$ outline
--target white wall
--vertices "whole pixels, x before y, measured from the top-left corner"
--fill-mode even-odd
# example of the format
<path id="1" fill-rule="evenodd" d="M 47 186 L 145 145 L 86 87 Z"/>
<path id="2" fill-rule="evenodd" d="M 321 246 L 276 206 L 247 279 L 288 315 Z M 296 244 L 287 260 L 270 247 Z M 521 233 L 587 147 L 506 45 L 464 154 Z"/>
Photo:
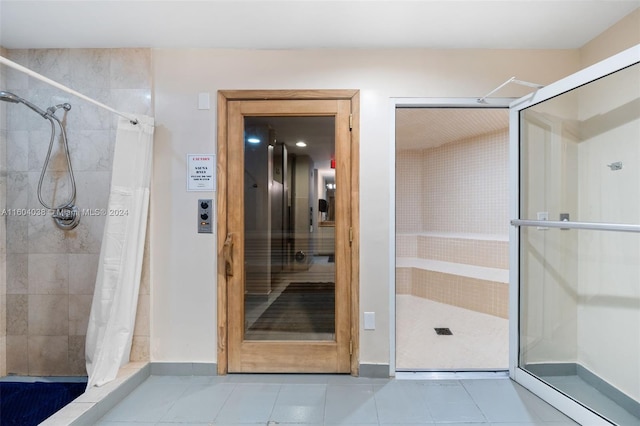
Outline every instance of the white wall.
<path id="1" fill-rule="evenodd" d="M 640 43 L 640 8 L 638 8 L 611 27 L 579 49 L 581 68 L 584 68 L 606 58 Z"/>
<path id="2" fill-rule="evenodd" d="M 640 277 L 637 262 L 640 250 L 637 234 L 627 235 L 597 235 L 584 231 L 580 235 L 581 258 L 606 254 L 608 246 L 617 254 L 623 246 L 624 259 L 617 259 L 618 264 L 611 264 L 611 257 L 601 256 L 602 267 L 598 270 L 580 269 L 580 295 L 578 333 L 578 361 L 636 399 L 640 399 L 640 312 L 638 288 Z M 598 216 L 593 210 L 587 210 L 585 219 L 597 221 L 607 215 L 611 220 L 632 223 L 640 223 L 639 198 L 637 183 L 640 178 L 637 167 L 624 169 L 614 174 L 602 166 L 606 159 L 617 158 L 627 164 L 640 162 L 637 140 L 639 122 L 635 120 L 613 131 L 607 132 L 599 137 L 590 137 L 579 146 L 581 162 L 590 167 L 581 171 L 580 203 L 582 211 L 592 199 L 602 210 Z M 630 14 L 580 49 L 581 67 L 586 67 L 634 45 L 640 44 L 640 8 Z M 638 97 L 637 76 L 635 82 L 631 82 L 613 91 L 609 88 L 582 98 L 580 116 L 582 120 L 605 113 Z M 626 198 L 625 207 L 614 206 Z M 602 318 L 613 319 L 610 323 L 603 322 Z M 620 348 L 619 342 L 624 342 L 628 347 Z M 597 186 L 593 184 L 596 179 L 600 182 Z"/>
<path id="3" fill-rule="evenodd" d="M 359 89 L 361 95 L 360 188 L 361 200 L 360 310 L 377 312 L 377 330 L 361 332 L 361 363 L 389 363 L 389 290 L 390 248 L 393 242 L 389 240 L 390 206 L 389 187 L 391 180 L 389 165 L 391 116 L 389 112 L 390 97 L 480 97 L 514 75 L 523 80 L 549 83 L 577 71 L 580 58 L 576 50 L 402 50 L 184 50 L 156 49 L 154 53 L 154 74 L 156 133 L 151 219 L 152 251 L 152 361 L 216 362 L 216 312 L 215 235 L 197 235 L 195 224 L 196 200 L 212 193 L 189 193 L 185 191 L 185 157 L 187 153 L 214 153 L 216 148 L 216 127 L 215 94 L 219 89 Z M 197 92 L 210 92 L 213 100 L 211 110 L 197 110 Z M 527 92 L 525 88 L 513 85 L 502 90 L 499 96 L 520 96 Z"/>
<path id="4" fill-rule="evenodd" d="M 602 378 L 638 400 L 640 395 L 640 235 L 615 232 L 579 231 L 579 255 L 578 344 L 578 362 Z M 640 224 L 640 145 L 637 140 L 640 133 L 640 64 L 621 71 L 580 89 L 580 131 L 582 138 L 579 148 L 579 216 L 576 220 L 592 222 Z M 623 169 L 611 171 L 606 165 L 617 161 L 623 162 Z"/>

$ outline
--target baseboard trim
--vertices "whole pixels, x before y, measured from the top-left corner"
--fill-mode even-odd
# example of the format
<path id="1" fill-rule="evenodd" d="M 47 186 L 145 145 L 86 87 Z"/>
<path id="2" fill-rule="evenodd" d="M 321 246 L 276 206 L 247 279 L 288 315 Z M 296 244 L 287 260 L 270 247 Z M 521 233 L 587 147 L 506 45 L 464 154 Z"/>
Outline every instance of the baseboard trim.
<path id="1" fill-rule="evenodd" d="M 603 394 L 630 413 L 639 418 L 640 418 L 640 403 L 627 395 L 580 364 L 577 364 L 577 375 Z"/>
<path id="2" fill-rule="evenodd" d="M 526 365 L 525 369 L 536 376 L 569 376 L 574 375 L 579 377 L 598 391 L 613 401 L 621 407 L 636 417 L 640 417 L 640 403 L 600 377 L 585 367 L 578 363 L 537 363 Z"/>
<path id="3" fill-rule="evenodd" d="M 389 375 L 390 369 L 389 364 L 359 364 L 359 376 L 369 378 L 390 378 L 390 373 Z"/>
<path id="4" fill-rule="evenodd" d="M 537 363 L 535 364 L 527 364 L 525 369 L 532 374 L 538 376 L 570 376 L 577 375 L 577 363 Z"/>

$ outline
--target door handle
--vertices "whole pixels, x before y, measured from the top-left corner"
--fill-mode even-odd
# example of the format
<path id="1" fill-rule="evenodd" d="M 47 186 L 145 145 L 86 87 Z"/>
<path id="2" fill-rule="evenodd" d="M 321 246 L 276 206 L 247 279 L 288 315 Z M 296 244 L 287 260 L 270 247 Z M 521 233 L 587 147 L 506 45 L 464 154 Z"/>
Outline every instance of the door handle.
<path id="1" fill-rule="evenodd" d="M 223 246 L 223 254 L 225 262 L 225 272 L 227 276 L 233 276 L 233 234 L 228 232 L 225 242 Z"/>

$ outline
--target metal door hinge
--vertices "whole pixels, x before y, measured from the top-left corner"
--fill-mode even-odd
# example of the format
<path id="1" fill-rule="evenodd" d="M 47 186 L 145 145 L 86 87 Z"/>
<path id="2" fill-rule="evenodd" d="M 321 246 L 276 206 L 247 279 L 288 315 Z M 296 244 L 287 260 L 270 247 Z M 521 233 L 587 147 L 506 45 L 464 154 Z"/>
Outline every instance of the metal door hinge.
<path id="1" fill-rule="evenodd" d="M 349 243 L 351 244 L 353 241 L 353 229 L 351 226 L 349 229 Z"/>
<path id="2" fill-rule="evenodd" d="M 349 345 L 349 354 L 352 355 L 353 353 L 353 344 L 352 340 L 350 340 Z"/>
<path id="3" fill-rule="evenodd" d="M 349 130 L 352 130 L 353 126 L 353 116 L 351 113 L 349 116 Z"/>

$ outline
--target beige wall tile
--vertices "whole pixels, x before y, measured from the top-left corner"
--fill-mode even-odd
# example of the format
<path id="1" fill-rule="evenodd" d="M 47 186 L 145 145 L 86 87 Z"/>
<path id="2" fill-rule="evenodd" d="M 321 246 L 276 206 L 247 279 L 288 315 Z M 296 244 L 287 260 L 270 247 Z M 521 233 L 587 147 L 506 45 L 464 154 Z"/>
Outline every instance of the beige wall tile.
<path id="1" fill-rule="evenodd" d="M 68 258 L 67 254 L 29 254 L 28 259 L 29 294 L 34 295 L 42 295 L 46 294 L 55 295 L 61 295 L 68 294 Z"/>
<path id="2" fill-rule="evenodd" d="M 28 352 L 28 339 L 26 335 L 22 335 L 20 336 L 6 336 L 7 348 L 6 352 L 7 374 L 24 375 L 29 375 Z"/>
<path id="3" fill-rule="evenodd" d="M 29 336 L 28 341 L 29 351 L 28 349 L 29 375 L 41 376 L 60 375 L 65 375 L 69 373 L 69 361 L 68 357 L 69 351 L 69 347 L 68 336 L 39 336 Z"/>
<path id="4" fill-rule="evenodd" d="M 505 130 L 451 143 L 431 149 L 400 151 L 396 155 L 396 257 L 413 257 L 502 269 L 508 269 L 508 243 L 505 238 L 508 233 L 508 145 L 507 118 L 505 114 Z M 498 284 L 456 275 L 417 269 L 413 268 L 409 277 L 401 273 L 396 273 L 396 286 L 398 293 L 406 289 L 405 279 L 410 279 L 411 294 L 428 299 L 506 318 L 508 297 L 503 295 L 497 296 Z M 429 235 L 427 233 L 452 234 L 450 237 Z M 453 234 L 467 234 L 469 238 L 462 238 Z M 482 238 L 473 238 L 472 234 L 483 234 Z M 485 235 L 493 235 L 496 239 L 487 239 Z"/>
<path id="5" fill-rule="evenodd" d="M 7 296 L 5 292 L 0 289 L 0 337 L 3 337 L 7 335 L 7 328 L 8 330 L 7 323 Z M 0 352 L 4 352 L 4 348 L 0 345 Z"/>
<path id="6" fill-rule="evenodd" d="M 423 197 L 422 214 L 423 231 L 494 234 L 506 235 L 508 231 L 508 122 L 505 114 L 505 131 L 498 132 L 444 145 L 424 151 L 423 164 Z"/>
<path id="7" fill-rule="evenodd" d="M 396 268 L 396 294 L 411 294 L 411 268 Z"/>
<path id="8" fill-rule="evenodd" d="M 92 295 L 94 291 L 98 266 L 99 260 L 99 254 L 84 254 L 69 254 L 69 294 L 80 295 Z"/>
<path id="9" fill-rule="evenodd" d="M 68 327 L 69 325 L 68 334 L 70 336 L 82 336 L 86 335 L 93 296 L 89 295 L 69 295 L 69 308 Z"/>
<path id="10" fill-rule="evenodd" d="M 143 259 L 141 278 L 140 288 L 139 293 L 141 294 L 150 295 L 150 248 L 149 244 L 150 240 L 149 222 L 148 221 L 147 226 L 145 244 Z"/>
<path id="11" fill-rule="evenodd" d="M 4 335 L 0 335 L 0 375 L 3 377 L 7 375 L 7 371 L 6 366 L 7 366 L 6 357 L 7 356 L 6 351 L 6 343 L 7 337 Z"/>
<path id="12" fill-rule="evenodd" d="M 28 312 L 29 324 L 29 336 L 67 336 L 69 329 L 69 295 L 29 295 L 29 308 Z"/>
<path id="13" fill-rule="evenodd" d="M 68 59 L 70 64 L 69 71 L 70 77 L 76 86 L 73 87 L 82 87 L 85 94 L 88 88 L 110 88 L 110 76 L 111 49 L 70 49 Z"/>
<path id="14" fill-rule="evenodd" d="M 6 270 L 7 278 L 7 294 L 28 294 L 28 254 L 7 254 L 7 266 Z"/>
<path id="15" fill-rule="evenodd" d="M 151 49 L 113 49 L 111 52 L 110 73 L 111 77 L 110 86 L 113 89 L 151 89 Z"/>
<path id="16" fill-rule="evenodd" d="M 7 304 L 6 297 L 8 285 L 7 284 L 7 272 L 6 217 L 3 215 L 0 219 L 0 377 L 6 375 L 6 337 L 7 325 L 6 321 L 7 309 Z M 7 173 L 7 159 L 15 155 L 8 156 L 10 152 L 6 128 L 6 105 L 0 106 L 0 208 L 7 208 L 7 194 L 6 190 L 9 177 Z M 3 68 L 0 72 L 0 87 L 6 87 L 6 72 Z M 0 47 L 0 55 L 6 57 L 6 52 L 4 48 Z"/>
<path id="17" fill-rule="evenodd" d="M 411 295 L 472 310 L 508 319 L 508 284 L 500 283 L 466 277 L 453 274 L 449 274 L 415 268 L 411 268 Z"/>
<path id="18" fill-rule="evenodd" d="M 87 375 L 85 355 L 85 335 L 76 335 L 74 336 L 69 336 L 69 347 L 68 351 L 69 369 L 69 375 L 77 375 L 82 376 Z"/>
<path id="19" fill-rule="evenodd" d="M 500 269 L 508 269 L 508 241 L 476 239 L 468 238 L 453 238 L 422 235 L 416 236 L 417 257 L 455 263 L 467 264 Z"/>
<path id="20" fill-rule="evenodd" d="M 149 352 L 150 344 L 150 337 L 146 336 L 134 336 L 133 339 L 130 355 L 132 362 L 143 361 L 150 361 L 150 350 Z"/>
<path id="21" fill-rule="evenodd" d="M 150 336 L 150 296 L 146 295 L 140 294 L 138 298 L 138 302 L 136 311 L 136 315 L 134 332 L 134 336 Z"/>
<path id="22" fill-rule="evenodd" d="M 27 237 L 26 252 L 33 254 L 56 254 L 61 255 L 67 252 L 67 241 L 63 232 L 55 228 L 53 221 L 49 215 L 45 216 L 29 216 L 27 222 Z M 30 172 L 30 179 L 39 179 L 39 172 Z M 39 208 L 39 204 L 35 204 L 31 201 L 31 208 Z M 37 186 L 37 180 L 33 183 Z M 60 171 L 55 173 L 61 174 Z"/>
<path id="23" fill-rule="evenodd" d="M 28 253 L 28 217 L 7 216 L 6 219 L 6 235 L 7 253 Z"/>
<path id="24" fill-rule="evenodd" d="M 10 294 L 6 296 L 6 333 L 13 336 L 26 335 L 28 332 L 28 296 L 20 294 L 16 295 Z"/>
<path id="25" fill-rule="evenodd" d="M 413 235 L 396 235 L 396 257 L 417 257 L 417 237 L 414 233 Z"/>
<path id="26" fill-rule="evenodd" d="M 400 233 L 405 232 L 420 232 L 422 229 L 422 211 L 423 178 L 422 157 L 422 151 L 418 150 L 406 150 L 396 152 L 396 232 Z"/>
<path id="27" fill-rule="evenodd" d="M 18 346 L 11 352 L 10 363 L 18 373 L 28 374 L 28 356 L 34 359 L 37 374 L 84 374 L 84 341 L 96 277 L 105 217 L 83 216 L 78 228 L 64 232 L 56 228 L 50 216 L 13 217 L 6 217 L 7 235 L 0 243 L 6 241 L 8 254 L 7 289 L 9 294 L 25 296 L 12 298 L 11 323 L 8 327 L 12 332 L 24 332 L 20 340 L 12 339 Z M 7 50 L 7 56 L 18 63 L 43 72 L 86 94 L 124 111 L 152 115 L 151 54 L 150 49 L 37 49 L 33 50 Z M 7 88 L 26 95 L 37 104 L 44 106 L 67 101 L 73 105 L 66 122 L 77 187 L 76 206 L 88 209 L 107 208 L 117 117 L 95 106 L 75 100 L 57 90 L 12 70 L 7 70 Z M 34 120 L 27 109 L 12 108 L 6 120 L 0 120 L 8 129 L 1 137 L 0 149 L 8 148 L 0 157 L 12 159 L 6 180 L 7 195 L 0 197 L 14 208 L 41 208 L 36 193 L 41 170 L 49 139 L 49 129 L 43 120 Z M 42 189 L 47 202 L 54 192 L 60 197 L 66 197 L 68 185 L 64 157 L 55 154 Z M 150 292 L 148 250 L 148 240 L 140 294 L 147 295 L 142 301 L 136 332 L 149 334 L 148 296 Z M 27 331 L 35 348 L 41 351 L 37 356 L 27 351 Z M 47 351 L 41 343 L 47 339 L 54 345 Z M 62 337 L 69 340 L 62 345 Z M 143 352 L 148 355 L 148 347 Z"/>

